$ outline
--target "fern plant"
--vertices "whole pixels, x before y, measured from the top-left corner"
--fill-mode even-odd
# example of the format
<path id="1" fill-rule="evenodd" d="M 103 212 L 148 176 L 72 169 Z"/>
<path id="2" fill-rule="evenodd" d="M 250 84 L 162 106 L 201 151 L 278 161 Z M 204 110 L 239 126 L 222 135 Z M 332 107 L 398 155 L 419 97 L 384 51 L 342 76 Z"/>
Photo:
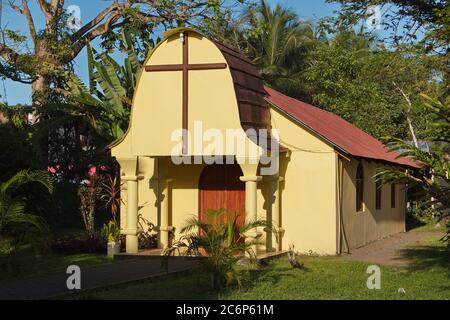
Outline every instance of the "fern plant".
<path id="1" fill-rule="evenodd" d="M 49 228 L 46 222 L 42 217 L 26 212 L 26 197 L 18 191 L 24 184 L 37 183 L 45 187 L 46 190 L 51 193 L 53 192 L 53 183 L 50 176 L 45 171 L 31 170 L 22 170 L 5 182 L 0 183 L 0 241 L 8 238 L 12 238 L 18 243 L 24 234 L 28 235 L 35 235 L 33 244 L 37 243 L 44 246 L 48 244 L 47 241 L 50 233 Z"/>

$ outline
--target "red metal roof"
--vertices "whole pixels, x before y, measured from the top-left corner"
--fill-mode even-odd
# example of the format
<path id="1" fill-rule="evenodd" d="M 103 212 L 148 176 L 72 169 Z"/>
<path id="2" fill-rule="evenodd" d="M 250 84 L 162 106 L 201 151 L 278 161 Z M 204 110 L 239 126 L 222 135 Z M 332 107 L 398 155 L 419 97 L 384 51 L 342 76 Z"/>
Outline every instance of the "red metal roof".
<path id="1" fill-rule="evenodd" d="M 399 154 L 397 152 L 391 151 L 380 141 L 336 115 L 332 113 L 300 101 L 285 95 L 268 87 L 264 87 L 267 93 L 266 100 L 281 112 L 285 114 L 292 119 L 311 130 L 333 145 L 338 149 L 353 156 L 376 160 L 384 162 L 416 168 L 420 167 L 418 164 L 407 158 L 397 158 Z"/>

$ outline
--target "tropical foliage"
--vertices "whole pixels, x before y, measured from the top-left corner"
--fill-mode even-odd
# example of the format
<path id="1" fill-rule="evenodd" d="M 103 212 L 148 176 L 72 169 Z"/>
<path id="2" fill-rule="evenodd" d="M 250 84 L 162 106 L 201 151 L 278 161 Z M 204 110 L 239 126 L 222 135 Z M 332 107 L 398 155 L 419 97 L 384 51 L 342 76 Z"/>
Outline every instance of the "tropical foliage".
<path id="1" fill-rule="evenodd" d="M 48 239 L 48 227 L 42 217 L 51 207 L 36 204 L 44 194 L 35 191 L 43 187 L 52 193 L 52 181 L 46 173 L 32 169 L 48 169 L 57 183 L 58 202 L 69 203 L 69 195 L 77 199 L 72 203 L 79 223 L 81 214 L 89 240 L 60 242 L 60 248 L 72 248 L 74 252 L 104 246 L 103 239 L 97 242 L 94 223 L 100 199 L 111 214 L 103 230 L 104 236 L 111 239 L 118 237 L 118 223 L 120 211 L 120 185 L 116 178 L 118 170 L 106 147 L 112 141 L 121 137 L 128 128 L 132 99 L 144 57 L 154 45 L 157 32 L 178 26 L 200 27 L 210 35 L 243 51 L 255 62 L 266 84 L 289 95 L 339 115 L 378 138 L 390 136 L 391 148 L 421 163 L 422 169 L 414 174 L 393 169 L 380 171 L 378 177 L 386 183 L 402 182 L 421 189 L 430 206 L 441 212 L 441 219 L 449 218 L 449 98 L 435 99 L 448 90 L 449 14 L 448 1 L 358 0 L 328 0 L 342 5 L 337 16 L 314 23 L 302 20 L 294 11 L 280 5 L 271 7 L 268 1 L 178 0 L 151 1 L 137 0 L 114 1 L 93 19 L 77 30 L 69 28 L 69 14 L 64 8 L 64 0 L 41 0 L 37 8 L 29 8 L 28 1 L 9 1 L 10 9 L 26 19 L 27 34 L 0 25 L 0 75 L 4 78 L 31 85 L 33 106 L 12 108 L 8 106 L 0 106 L 0 126 L 0 181 L 6 181 L 0 184 L 0 237 L 2 241 L 10 241 L 14 249 L 24 242 L 39 243 Z M 165 254 L 208 255 L 203 264 L 211 276 L 211 287 L 220 288 L 241 278 L 236 265 L 242 255 L 254 256 L 253 248 L 260 236 L 249 237 L 249 231 L 259 227 L 267 227 L 271 224 L 259 220 L 237 227 L 237 217 L 222 211 L 210 211 L 215 223 L 207 223 L 192 217 L 182 231 L 182 237 Z M 366 18 L 372 4 L 391 9 L 390 14 L 384 16 L 382 23 L 390 35 L 389 39 L 380 39 L 360 26 L 361 20 Z M 73 62 L 82 50 L 87 50 L 88 80 L 85 84 L 73 72 Z M 46 22 L 37 27 L 33 20 L 35 12 L 43 13 Z M 108 180 L 98 181 L 89 173 L 94 167 Z M 140 234 L 140 242 L 154 243 L 154 238 Z M 25 115 L 33 107 L 33 125 L 29 124 Z M 420 141 L 430 144 L 430 152 L 418 148 Z M 426 95 L 427 107 L 423 108 L 421 93 Z M 66 194 L 63 184 L 72 186 Z M 148 221 L 148 230 L 153 230 L 153 224 Z"/>
<path id="2" fill-rule="evenodd" d="M 89 83 L 87 87 L 75 74 L 69 73 L 65 88 L 60 90 L 64 95 L 64 101 L 47 105 L 47 117 L 43 118 L 34 126 L 33 141 L 35 146 L 40 146 L 42 157 L 46 157 L 52 168 L 58 167 L 56 174 L 62 179 L 80 182 L 86 178 L 86 173 L 93 163 L 104 165 L 114 169 L 115 164 L 105 151 L 107 144 L 121 137 L 128 126 L 131 107 L 131 103 L 142 62 L 139 56 L 145 53 L 138 53 L 136 46 L 137 40 L 129 32 L 124 30 L 118 42 L 123 49 L 125 57 L 122 66 L 106 53 L 99 54 L 89 46 L 87 46 Z"/>
<path id="3" fill-rule="evenodd" d="M 311 24 L 298 18 L 297 14 L 290 10 L 285 8 L 278 4 L 273 10 L 266 1 L 262 0 L 256 8 L 251 8 L 246 12 L 245 17 L 250 27 L 247 39 L 247 52 L 252 57 L 262 75 L 268 80 L 277 77 L 285 77 L 293 74 L 297 71 L 301 69 L 304 62 L 304 54 L 313 46 L 314 42 L 313 28 Z"/>
<path id="4" fill-rule="evenodd" d="M 441 80 L 443 76 L 440 56 L 431 55 L 416 45 L 405 44 L 396 46 L 394 50 L 374 35 L 366 32 L 365 28 L 349 28 L 346 24 L 338 25 L 335 20 L 324 19 L 315 26 L 308 22 L 300 19 L 294 12 L 279 5 L 272 8 L 263 0 L 248 8 L 242 15 L 223 24 L 207 25 L 214 30 L 208 32 L 217 38 L 244 51 L 256 64 L 266 84 L 288 95 L 337 114 L 362 129 L 378 138 L 390 136 L 417 142 L 422 131 L 426 129 L 428 117 L 420 106 L 419 94 L 424 93 L 431 96 L 439 94 Z"/>
<path id="5" fill-rule="evenodd" d="M 426 109 L 433 115 L 433 121 L 429 129 L 426 134 L 426 140 L 431 146 L 431 151 L 425 151 L 411 144 L 398 139 L 392 139 L 390 146 L 392 150 L 400 151 L 400 156 L 409 157 L 418 162 L 421 166 L 420 172 L 415 173 L 411 173 L 407 171 L 396 169 L 386 169 L 380 170 L 377 174 L 378 179 L 385 183 L 406 183 L 411 187 L 417 186 L 421 188 L 429 198 L 428 205 L 433 206 L 441 213 L 440 219 L 448 222 L 448 232 L 444 240 L 450 243 L 450 159 L 449 155 L 450 147 L 450 103 L 448 98 L 434 99 L 424 96 Z"/>
<path id="6" fill-rule="evenodd" d="M 419 43 L 431 51 L 444 49 L 443 54 L 448 46 L 448 36 L 450 25 L 448 0 L 418 1 L 389 0 L 328 0 L 328 2 L 336 2 L 342 5 L 340 12 L 340 22 L 350 26 L 356 23 L 361 19 L 367 17 L 370 6 L 379 6 L 380 10 L 389 11 L 380 22 L 386 29 L 392 32 L 392 40 L 396 43 L 403 41 L 411 41 L 416 42 L 419 38 Z M 421 40 L 420 34 L 424 34 Z"/>
<path id="7" fill-rule="evenodd" d="M 142 62 L 139 60 L 138 53 L 135 48 L 135 42 L 129 32 L 125 30 L 122 33 L 121 42 L 127 55 L 122 65 L 117 62 L 107 53 L 99 54 L 90 46 L 87 47 L 88 61 L 89 87 L 87 88 L 73 73 L 68 84 L 70 97 L 88 111 L 92 125 L 96 130 L 109 141 L 120 138 L 128 127 L 128 124 L 132 100 L 138 77 L 140 73 Z"/>
<path id="8" fill-rule="evenodd" d="M 26 32 L 19 32 L 6 26 L 1 28 L 2 40 L 0 47 L 0 71 L 3 76 L 15 81 L 31 84 L 35 121 L 46 111 L 47 104 L 54 101 L 55 95 L 66 81 L 66 72 L 71 69 L 73 61 L 86 46 L 92 41 L 101 38 L 103 47 L 111 49 L 117 39 L 116 34 L 118 29 L 126 25 L 145 40 L 151 30 L 160 25 L 167 27 L 190 23 L 194 23 L 200 19 L 213 19 L 228 7 L 222 0 L 166 0 L 162 1 L 144 0 L 135 0 L 113 1 L 102 10 L 95 14 L 92 19 L 82 24 L 79 17 L 70 15 L 65 6 L 65 0 L 39 0 L 36 10 L 29 5 L 29 1 L 9 1 L 7 4 L 12 12 L 26 21 Z M 38 14 L 42 15 L 45 19 L 43 24 L 35 24 Z"/>
<path id="9" fill-rule="evenodd" d="M 261 235 L 256 232 L 258 227 L 262 227 L 271 228 L 270 224 L 263 220 L 256 220 L 247 222 L 240 226 L 238 224 L 238 215 L 221 210 L 214 210 L 210 209 L 205 212 L 205 220 L 212 222 L 210 223 L 204 222 L 195 217 L 188 219 L 180 232 L 182 237 L 163 253 L 166 255 L 172 255 L 176 253 L 189 256 L 196 256 L 207 255 L 206 259 L 202 260 L 203 266 L 210 275 L 211 287 L 217 289 L 227 286 L 234 282 L 241 283 L 241 276 L 236 266 L 237 262 L 245 255 L 251 258 L 257 257 L 254 249 L 259 243 Z M 249 233 L 256 234 L 249 237 Z"/>
<path id="10" fill-rule="evenodd" d="M 50 194 L 53 190 L 53 183 L 50 177 L 45 171 L 22 170 L 6 181 L 0 183 L 0 240 L 10 240 L 10 251 L 27 241 L 35 246 L 39 245 L 41 249 L 48 245 L 49 228 L 44 219 L 38 215 L 27 212 L 27 198 L 19 191 L 25 184 L 34 183 L 41 184 Z"/>
<path id="11" fill-rule="evenodd" d="M 420 106 L 419 93 L 434 95 L 438 92 L 439 84 L 435 77 L 435 69 L 432 64 L 432 59 L 414 51 L 405 48 L 403 52 L 393 52 L 385 48 L 378 42 L 366 37 L 363 33 L 344 32 L 321 44 L 308 56 L 310 65 L 289 91 L 294 91 L 300 86 L 309 98 L 315 105 L 337 114 L 362 129 L 378 138 L 390 136 L 412 141 L 417 140 L 416 136 L 426 129 L 428 119 L 427 114 Z"/>
<path id="12" fill-rule="evenodd" d="M 118 215 L 121 203 L 123 203 L 120 196 L 120 190 L 121 186 L 117 177 L 112 177 L 111 175 L 107 175 L 107 176 L 103 178 L 99 188 L 98 195 L 99 200 L 103 201 L 106 208 L 110 210 L 112 221 L 118 222 Z"/>

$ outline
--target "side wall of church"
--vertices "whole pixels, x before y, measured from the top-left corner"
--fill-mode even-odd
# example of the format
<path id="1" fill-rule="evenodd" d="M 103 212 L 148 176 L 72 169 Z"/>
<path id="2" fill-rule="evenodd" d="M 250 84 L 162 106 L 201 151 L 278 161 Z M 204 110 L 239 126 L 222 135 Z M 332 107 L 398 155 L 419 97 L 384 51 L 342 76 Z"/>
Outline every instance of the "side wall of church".
<path id="1" fill-rule="evenodd" d="M 343 160 L 344 165 L 343 180 L 343 223 L 345 232 L 349 247 L 356 248 L 387 236 L 405 231 L 406 196 L 405 185 L 401 184 L 395 185 L 396 190 L 395 208 L 391 208 L 391 185 L 383 185 L 381 189 L 381 205 L 380 209 L 376 209 L 376 186 L 374 176 L 376 172 L 378 164 L 372 161 L 361 160 L 364 174 L 363 199 L 364 203 L 363 210 L 359 212 L 356 211 L 356 173 L 359 161 L 353 157 L 350 162 Z"/>
<path id="2" fill-rule="evenodd" d="M 280 175 L 284 177 L 284 181 L 280 183 L 281 189 L 281 197 L 282 225 L 285 230 L 285 234 L 282 243 L 285 251 L 290 244 L 294 244 L 296 250 L 305 253 L 311 252 L 323 255 L 336 255 L 336 219 L 337 213 L 336 199 L 336 153 L 328 144 L 316 137 L 274 109 L 271 110 L 273 128 L 278 129 L 282 144 L 291 150 L 288 158 L 282 156 Z"/>

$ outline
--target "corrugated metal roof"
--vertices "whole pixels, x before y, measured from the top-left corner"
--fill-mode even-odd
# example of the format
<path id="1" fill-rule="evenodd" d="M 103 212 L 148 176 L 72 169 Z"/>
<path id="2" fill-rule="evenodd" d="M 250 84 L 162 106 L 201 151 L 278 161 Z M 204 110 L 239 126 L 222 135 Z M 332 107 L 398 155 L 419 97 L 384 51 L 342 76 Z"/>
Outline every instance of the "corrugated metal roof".
<path id="1" fill-rule="evenodd" d="M 267 93 L 266 100 L 277 109 L 291 118 L 298 123 L 312 131 L 336 147 L 337 149 L 353 156 L 375 160 L 392 164 L 406 166 L 416 168 L 420 167 L 417 163 L 407 158 L 396 158 L 400 155 L 397 152 L 391 151 L 380 141 L 336 115 L 332 113 L 295 99 L 285 95 L 268 87 L 264 87 Z"/>
<path id="2" fill-rule="evenodd" d="M 278 144 L 278 142 L 270 135 L 271 127 L 270 107 L 265 100 L 266 93 L 262 79 L 253 63 L 242 53 L 224 44 L 214 41 L 219 50 L 221 51 L 229 67 L 234 85 L 239 112 L 240 120 L 242 128 L 246 131 L 248 138 L 265 149 L 271 150 L 275 146 L 282 152 L 287 150 Z M 267 129 L 267 141 L 263 144 L 260 138 L 260 129 Z"/>

